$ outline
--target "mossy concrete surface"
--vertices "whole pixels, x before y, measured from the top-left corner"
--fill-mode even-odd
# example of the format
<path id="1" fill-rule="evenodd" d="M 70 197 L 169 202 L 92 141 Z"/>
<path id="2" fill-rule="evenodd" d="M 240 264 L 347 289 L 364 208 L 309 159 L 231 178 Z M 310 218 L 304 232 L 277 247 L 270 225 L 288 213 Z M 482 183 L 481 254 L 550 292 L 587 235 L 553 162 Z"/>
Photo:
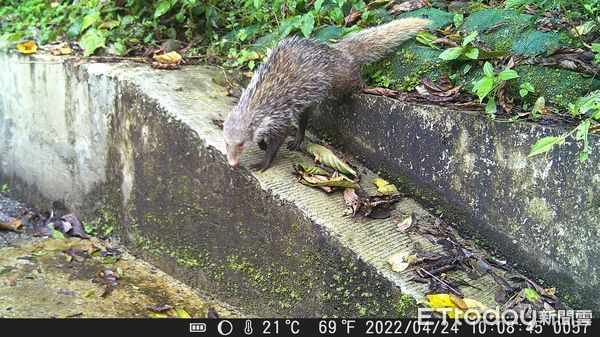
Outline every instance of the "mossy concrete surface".
<path id="1" fill-rule="evenodd" d="M 252 147 L 239 168 L 228 167 L 219 122 L 225 118 L 234 102 L 218 84 L 224 82 L 222 69 L 202 66 L 188 67 L 175 71 L 154 70 L 146 65 L 124 64 L 83 64 L 73 59 L 9 55 L 0 57 L 0 128 L 7 136 L 0 143 L 0 181 L 9 183 L 12 191 L 37 204 L 59 205 L 72 211 L 102 232 L 112 233 L 134 252 L 186 283 L 206 290 L 251 315 L 264 316 L 327 317 L 384 317 L 415 316 L 416 299 L 423 299 L 427 286 L 410 281 L 411 272 L 393 273 L 386 261 L 394 254 L 414 250 L 417 243 L 425 250 L 440 251 L 441 247 L 420 236 L 398 233 L 394 218 L 414 214 L 414 223 L 435 221 L 435 217 L 412 199 L 403 199 L 396 207 L 391 218 L 356 222 L 349 217 L 341 193 L 329 194 L 300 184 L 292 174 L 292 162 L 310 163 L 311 159 L 300 153 L 281 150 L 270 169 L 264 173 L 251 173 L 245 167 L 263 155 L 256 145 Z M 483 276 L 463 289 L 464 294 L 494 308 L 497 287 L 490 276 Z M 363 187 L 374 193 L 373 172 L 360 166 Z M 475 244 L 465 242 L 475 253 L 484 254 Z M 468 280 L 463 271 L 450 274 Z"/>
<path id="2" fill-rule="evenodd" d="M 534 23 L 537 17 L 509 10 L 491 9 L 484 9 L 467 14 L 459 29 L 465 35 L 478 30 L 478 41 L 475 45 L 489 51 L 534 57 L 562 47 L 575 48 L 580 42 L 570 36 L 567 30 L 555 32 L 543 32 L 538 30 Z M 424 77 L 436 82 L 442 74 L 452 78 L 458 73 L 463 80 L 464 91 L 471 91 L 475 80 L 484 76 L 481 66 L 477 67 L 473 60 L 460 60 L 444 61 L 438 57 L 447 47 L 441 46 L 437 49 L 409 40 L 394 53 L 364 68 L 363 75 L 373 86 L 382 86 L 403 91 L 413 91 Z M 520 77 L 507 82 L 507 96 L 531 104 L 542 95 L 549 104 L 566 108 L 567 104 L 573 102 L 592 91 L 600 89 L 600 81 L 596 77 L 569 70 L 543 66 L 533 64 L 514 67 Z M 440 29 L 453 24 L 453 14 L 433 8 L 423 8 L 400 15 L 400 17 L 420 17 L 430 19 L 432 23 L 431 28 Z M 535 92 L 521 99 L 519 95 L 519 85 L 528 82 L 534 86 Z M 472 66 L 472 70 L 463 76 L 466 66 Z"/>
<path id="3" fill-rule="evenodd" d="M 527 157 L 531 147 L 539 138 L 561 135 L 566 129 L 543 126 L 527 123 L 505 123 L 491 121 L 474 112 L 461 111 L 435 106 L 409 104 L 386 98 L 367 95 L 356 95 L 344 101 L 324 104 L 312 124 L 314 128 L 385 176 L 429 205 L 435 206 L 448 218 L 460 224 L 529 272 L 542 276 L 559 287 L 579 307 L 598 311 L 600 307 L 600 247 L 597 243 L 600 232 L 600 159 L 596 152 L 600 150 L 600 136 L 591 133 L 589 146 L 592 152 L 588 161 L 579 163 L 579 153 L 582 145 L 570 140 L 560 148 L 555 149 L 547 156 Z"/>

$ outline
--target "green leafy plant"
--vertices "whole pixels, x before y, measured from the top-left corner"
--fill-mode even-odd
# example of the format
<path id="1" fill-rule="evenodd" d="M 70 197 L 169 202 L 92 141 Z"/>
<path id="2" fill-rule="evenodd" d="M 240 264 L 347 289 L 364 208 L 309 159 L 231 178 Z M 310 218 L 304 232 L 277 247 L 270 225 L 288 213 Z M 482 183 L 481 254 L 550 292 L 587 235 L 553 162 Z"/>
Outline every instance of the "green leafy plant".
<path id="1" fill-rule="evenodd" d="M 453 16 L 453 21 L 455 28 L 459 28 L 461 25 L 464 19 L 464 14 L 460 13 L 455 13 Z"/>
<path id="2" fill-rule="evenodd" d="M 533 145 L 528 156 L 530 157 L 541 154 L 547 155 L 555 146 L 563 145 L 570 136 L 576 141 L 582 143 L 582 148 L 579 153 L 580 162 L 586 161 L 589 157 L 589 132 L 592 125 L 597 126 L 600 121 L 600 92 L 595 92 L 577 100 L 575 103 L 569 104 L 570 111 L 573 116 L 583 118 L 577 127 L 559 136 L 541 138 Z"/>
<path id="3" fill-rule="evenodd" d="M 418 32 L 415 38 L 419 43 L 426 45 L 434 49 L 439 49 L 439 46 L 432 42 L 437 39 L 437 36 L 427 31 L 420 31 L 422 32 Z"/>
<path id="4" fill-rule="evenodd" d="M 6 183 L 2 185 L 1 192 L 2 194 L 7 195 L 10 193 L 10 189 L 8 183 L 7 185 Z"/>
<path id="5" fill-rule="evenodd" d="M 5 0 L 0 7 L 0 48 L 7 49 L 22 40 L 34 40 L 39 46 L 59 39 L 77 42 L 86 56 L 101 52 L 118 56 L 144 53 L 142 47 L 149 45 L 158 46 L 168 38 L 190 44 L 186 48 L 186 56 L 205 56 L 228 67 L 243 67 L 252 68 L 266 56 L 268 49 L 278 40 L 293 33 L 308 37 L 325 28 L 331 28 L 322 36 L 328 40 L 337 38 L 365 26 L 380 23 L 384 9 L 381 3 L 373 2 L 368 4 L 363 0 L 275 0 L 271 1 L 259 0 L 125 0 L 115 1 L 93 0 L 80 1 L 60 0 L 55 1 L 39 0 Z M 359 14 L 354 21 L 355 25 L 346 25 L 345 18 L 352 13 Z"/>
<path id="6" fill-rule="evenodd" d="M 494 114 L 497 110 L 495 98 L 501 81 L 505 81 L 519 77 L 516 71 L 511 69 L 506 69 L 496 74 L 494 69 L 491 63 L 486 61 L 483 68 L 484 76 L 475 82 L 472 90 L 478 97 L 481 103 L 482 101 L 487 98 L 487 102 L 485 111 L 492 120 L 495 116 Z"/>
<path id="7" fill-rule="evenodd" d="M 454 47 L 447 49 L 438 56 L 445 61 L 458 59 L 460 57 L 474 60 L 478 58 L 479 54 L 479 49 L 473 46 L 472 43 L 478 36 L 478 31 L 474 31 L 464 38 L 460 46 Z"/>
<path id="8" fill-rule="evenodd" d="M 523 82 L 525 83 L 521 83 L 519 87 L 519 94 L 521 98 L 527 97 L 526 96 L 530 93 L 536 92 L 535 91 L 535 89 L 533 85 L 529 82 Z"/>

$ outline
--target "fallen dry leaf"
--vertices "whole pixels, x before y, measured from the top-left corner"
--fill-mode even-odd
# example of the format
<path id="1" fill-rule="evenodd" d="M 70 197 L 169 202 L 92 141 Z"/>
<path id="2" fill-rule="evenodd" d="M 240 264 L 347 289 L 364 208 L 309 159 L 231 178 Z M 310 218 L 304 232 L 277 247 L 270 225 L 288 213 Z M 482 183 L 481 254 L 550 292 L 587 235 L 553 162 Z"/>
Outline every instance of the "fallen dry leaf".
<path id="1" fill-rule="evenodd" d="M 33 42 L 29 41 L 28 42 L 20 43 L 17 44 L 17 50 L 23 54 L 31 54 L 36 53 L 37 49 L 37 45 Z"/>
<path id="2" fill-rule="evenodd" d="M 354 23 L 357 19 L 361 17 L 362 13 L 360 12 L 352 12 L 345 17 L 344 18 L 344 22 L 345 26 L 348 26 Z"/>
<path id="3" fill-rule="evenodd" d="M 541 96 L 537 98 L 534 104 L 533 111 L 536 112 L 537 112 L 543 115 L 548 113 L 548 109 L 546 106 L 545 102 L 545 98 L 542 96 Z"/>
<path id="4" fill-rule="evenodd" d="M 167 53 L 157 54 L 153 56 L 153 59 L 159 62 L 167 64 L 176 64 L 182 61 L 182 57 L 179 53 L 175 51 L 172 51 Z"/>
<path id="5" fill-rule="evenodd" d="M 347 205 L 351 207 L 353 212 L 352 216 L 356 219 L 363 219 L 367 217 L 378 218 L 378 219 L 390 217 L 391 213 L 388 208 L 380 209 L 390 205 L 400 200 L 400 195 L 381 195 L 369 196 L 364 190 L 347 188 L 344 192 L 344 198 Z"/>
<path id="6" fill-rule="evenodd" d="M 343 175 L 340 175 L 336 170 L 333 174 L 325 170 L 315 166 L 304 166 L 300 164 L 293 165 L 294 173 L 298 178 L 299 182 L 307 186 L 314 187 L 318 187 L 329 193 L 333 191 L 335 187 L 344 188 L 360 188 L 357 183 Z"/>
<path id="7" fill-rule="evenodd" d="M 67 223 L 69 224 L 71 228 L 68 232 L 69 235 L 73 236 L 77 236 L 85 239 L 89 238 L 87 234 L 85 232 L 81 223 L 74 214 L 68 214 L 63 216 L 62 215 L 61 219 L 63 223 Z"/>
<path id="8" fill-rule="evenodd" d="M 406 1 L 402 3 L 394 5 L 390 10 L 390 14 L 394 14 L 407 12 L 415 10 L 421 8 L 426 5 L 428 5 L 428 1 L 426 0 L 409 0 L 411 1 Z"/>
<path id="9" fill-rule="evenodd" d="M 410 254 L 407 252 L 401 252 L 393 255 L 388 259 L 388 263 L 390 264 L 392 271 L 396 272 L 400 272 L 406 270 L 410 265 L 410 264 L 407 260 Z"/>
<path id="10" fill-rule="evenodd" d="M 426 296 L 429 301 L 424 303 L 427 305 L 435 310 L 435 311 L 446 314 L 450 318 L 464 318 L 465 312 L 469 310 L 478 312 L 482 313 L 486 311 L 487 307 L 481 303 L 473 299 L 465 298 L 460 298 L 451 294 L 430 294 Z M 443 310 L 449 308 L 454 310 Z M 477 314 L 473 311 L 473 315 Z"/>
<path id="11" fill-rule="evenodd" d="M 2 229 L 12 231 L 19 231 L 22 226 L 22 221 L 18 219 L 2 214 L 0 214 L 0 229 Z"/>
<path id="12" fill-rule="evenodd" d="M 427 99 L 431 101 L 440 102 L 445 102 L 454 101 L 460 96 L 460 92 L 461 86 L 454 86 L 450 80 L 447 76 L 443 76 L 438 83 L 435 83 L 426 78 L 421 78 L 421 85 L 417 85 L 415 88 L 418 94 Z"/>
<path id="13" fill-rule="evenodd" d="M 376 87 L 367 87 L 362 90 L 363 93 L 381 96 L 390 97 L 396 97 L 399 93 L 399 92 L 388 88 Z"/>
<path id="14" fill-rule="evenodd" d="M 397 230 L 401 233 L 407 232 L 405 231 L 409 229 L 412 224 L 413 219 L 412 216 L 408 216 L 408 217 L 398 223 L 397 224 Z"/>
<path id="15" fill-rule="evenodd" d="M 184 309 L 177 307 L 170 306 L 166 305 L 161 307 L 149 306 L 144 307 L 146 314 L 151 318 L 192 318 Z"/>
<path id="16" fill-rule="evenodd" d="M 597 72 L 597 66 L 594 59 L 594 53 L 582 48 L 558 48 L 553 50 L 549 54 L 536 57 L 533 61 L 533 64 L 544 66 L 551 66 L 584 73 L 591 75 L 595 75 Z"/>
<path id="17" fill-rule="evenodd" d="M 63 55 L 68 55 L 72 54 L 73 50 L 67 42 L 60 42 L 54 44 L 50 46 L 50 50 L 51 54 L 56 56 Z"/>
<path id="18" fill-rule="evenodd" d="M 105 286 L 105 289 L 101 297 L 105 297 L 109 295 L 112 291 L 114 287 L 118 285 L 118 281 L 119 277 L 118 276 L 114 271 L 110 270 L 106 269 L 108 270 L 102 270 L 97 273 L 97 277 L 96 281 Z"/>

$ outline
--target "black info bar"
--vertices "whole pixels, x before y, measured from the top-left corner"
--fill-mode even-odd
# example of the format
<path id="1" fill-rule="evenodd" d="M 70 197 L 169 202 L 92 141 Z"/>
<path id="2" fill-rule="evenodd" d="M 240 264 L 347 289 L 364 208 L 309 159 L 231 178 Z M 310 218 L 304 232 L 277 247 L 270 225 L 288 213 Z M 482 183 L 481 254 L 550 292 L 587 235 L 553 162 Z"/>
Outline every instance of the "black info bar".
<path id="1" fill-rule="evenodd" d="M 198 337 L 206 336 L 346 336 L 395 335 L 545 335 L 598 335 L 598 319 L 589 320 L 584 323 L 572 322 L 511 321 L 498 320 L 490 321 L 482 320 L 444 319 L 285 319 L 197 319 L 0 319 L 0 331 L 6 332 L 7 337 L 9 332 L 25 332 L 29 335 L 36 334 L 58 333 L 62 336 L 71 335 L 83 336 L 89 333 L 107 335 L 119 335 L 123 332 L 132 333 L 136 335 L 169 336 L 189 335 Z"/>

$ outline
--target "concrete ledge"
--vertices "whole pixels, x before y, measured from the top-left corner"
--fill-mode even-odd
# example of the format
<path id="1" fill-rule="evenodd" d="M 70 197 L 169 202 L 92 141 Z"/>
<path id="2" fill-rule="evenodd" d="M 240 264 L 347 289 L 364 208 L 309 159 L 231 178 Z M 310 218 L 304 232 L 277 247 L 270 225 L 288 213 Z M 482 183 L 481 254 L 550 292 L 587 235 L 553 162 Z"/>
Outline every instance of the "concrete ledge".
<path id="1" fill-rule="evenodd" d="M 250 314 L 262 316 L 329 317 L 339 316 L 372 317 L 412 316 L 415 309 L 414 299 L 423 298 L 427 286 L 409 281 L 411 273 L 393 273 L 386 260 L 395 253 L 412 250 L 416 242 L 428 251 L 441 251 L 440 247 L 417 235 L 399 234 L 392 218 L 358 223 L 343 215 L 346 208 L 341 194 L 330 195 L 297 183 L 291 173 L 291 162 L 310 162 L 310 158 L 296 152 L 281 151 L 271 169 L 264 173 L 250 173 L 243 167 L 234 170 L 227 165 L 220 130 L 213 121 L 225 117 L 232 104 L 224 89 L 214 84 L 223 72 L 210 67 L 187 67 L 178 71 L 158 71 L 142 65 L 124 64 L 80 64 L 77 60 L 38 56 L 1 55 L 0 60 L 0 131 L 5 135 L 0 142 L 0 181 L 7 182 L 27 200 L 42 206 L 66 207 L 88 221 L 95 221 L 107 231 L 114 228 L 116 236 L 135 252 L 186 283 L 206 289 Z M 462 289 L 465 295 L 495 307 L 494 294 L 498 288 L 491 277 L 487 275 L 469 283 L 477 286 Z M 408 197 L 398 204 L 393 213 L 415 214 L 415 221 L 428 223 L 436 218 Z M 372 171 L 359 167 L 364 176 L 363 187 L 375 189 L 370 183 L 376 176 Z M 261 151 L 255 146 L 242 164 L 257 161 Z M 476 246 L 466 243 L 476 253 L 483 253 Z M 468 280 L 464 272 L 457 272 L 456 276 Z"/>
<path id="2" fill-rule="evenodd" d="M 597 243 L 600 233 L 600 157 L 600 136 L 590 134 L 590 149 L 594 152 L 586 163 L 579 163 L 578 146 L 572 142 L 552 151 L 547 160 L 542 156 L 527 158 L 531 146 L 539 138 L 559 135 L 566 130 L 526 123 L 505 123 L 489 121 L 478 113 L 463 112 L 441 107 L 409 104 L 386 98 L 367 95 L 357 95 L 342 102 L 325 104 L 312 124 L 316 130 L 349 152 L 361 158 L 368 166 L 401 185 L 426 204 L 438 207 L 445 216 L 486 240 L 488 244 L 520 264 L 528 271 L 544 277 L 568 292 L 584 307 L 600 308 L 600 247 Z"/>

